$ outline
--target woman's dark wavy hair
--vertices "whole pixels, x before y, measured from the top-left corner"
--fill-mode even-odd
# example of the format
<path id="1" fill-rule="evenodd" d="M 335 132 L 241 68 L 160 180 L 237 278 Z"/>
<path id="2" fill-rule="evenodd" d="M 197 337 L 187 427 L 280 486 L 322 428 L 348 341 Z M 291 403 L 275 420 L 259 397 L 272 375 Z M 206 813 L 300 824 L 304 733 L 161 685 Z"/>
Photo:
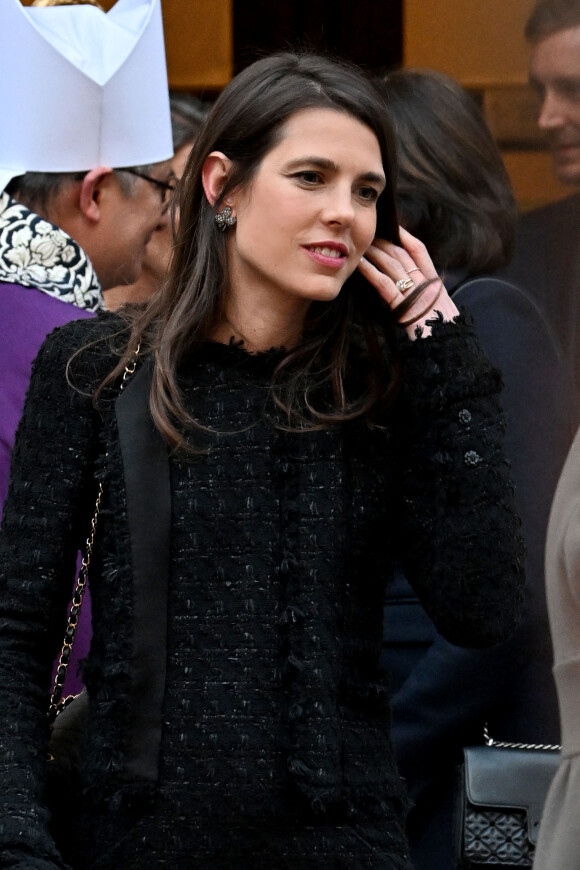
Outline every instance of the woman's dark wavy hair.
<path id="1" fill-rule="evenodd" d="M 386 189 L 377 202 L 377 235 L 398 242 L 398 223 L 394 199 L 394 146 L 385 108 L 377 89 L 361 70 L 348 64 L 312 54 L 281 53 L 258 60 L 235 77 L 218 98 L 200 132 L 186 166 L 178 198 L 179 224 L 169 279 L 143 310 L 127 314 L 131 335 L 117 366 L 105 383 L 119 376 L 141 340 L 141 354 L 153 353 L 154 363 L 150 402 L 154 423 L 172 447 L 185 447 L 184 430 L 200 425 L 185 412 L 175 376 L 181 361 L 207 340 L 222 318 L 229 284 L 225 235 L 218 230 L 213 217 L 232 190 L 249 184 L 266 153 L 279 141 L 283 125 L 293 113 L 310 108 L 330 108 L 345 112 L 369 127 L 378 140 L 387 181 Z M 336 301 L 312 303 L 300 345 L 289 350 L 275 370 L 272 387 L 274 400 L 284 410 L 287 424 L 293 428 L 316 428 L 361 416 L 371 418 L 380 404 L 395 395 L 398 379 L 392 328 L 387 307 L 357 271 L 346 282 Z M 202 188 L 202 166 L 211 151 L 221 151 L 230 158 L 234 166 L 217 202 L 211 207 Z M 357 354 L 356 389 L 350 376 L 353 355 Z"/>
<path id="2" fill-rule="evenodd" d="M 466 267 L 471 273 L 496 270 L 510 261 L 515 240 L 517 210 L 509 179 L 498 148 L 474 99 L 454 80 L 437 71 L 406 69 L 390 73 L 378 84 L 387 104 L 396 135 L 398 151 L 397 202 L 402 225 L 424 242 L 438 270 Z"/>

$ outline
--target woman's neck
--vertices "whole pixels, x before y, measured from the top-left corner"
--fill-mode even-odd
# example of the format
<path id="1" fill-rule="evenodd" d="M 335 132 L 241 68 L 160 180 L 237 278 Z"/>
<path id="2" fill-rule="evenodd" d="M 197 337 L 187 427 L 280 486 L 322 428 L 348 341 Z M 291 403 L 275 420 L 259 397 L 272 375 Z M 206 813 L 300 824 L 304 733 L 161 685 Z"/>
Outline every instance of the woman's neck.
<path id="1" fill-rule="evenodd" d="M 256 305 L 254 300 L 249 300 L 243 304 L 236 300 L 228 300 L 223 318 L 214 331 L 212 337 L 216 341 L 226 344 L 233 340 L 242 342 L 247 351 L 252 352 L 265 351 L 275 347 L 289 348 L 298 344 L 301 338 L 304 320 L 309 304 L 291 305 L 287 310 L 267 308 Z"/>

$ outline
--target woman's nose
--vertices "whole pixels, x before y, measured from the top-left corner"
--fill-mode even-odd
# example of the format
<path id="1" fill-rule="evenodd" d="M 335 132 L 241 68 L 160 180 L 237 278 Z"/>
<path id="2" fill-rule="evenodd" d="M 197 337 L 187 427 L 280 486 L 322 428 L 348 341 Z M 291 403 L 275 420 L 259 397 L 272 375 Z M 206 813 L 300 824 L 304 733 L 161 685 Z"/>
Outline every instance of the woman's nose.
<path id="1" fill-rule="evenodd" d="M 337 189 L 329 193 L 327 201 L 324 208 L 323 217 L 326 223 L 337 223 L 343 225 L 349 225 L 354 221 L 355 213 L 351 189 L 349 187 L 348 191 Z"/>

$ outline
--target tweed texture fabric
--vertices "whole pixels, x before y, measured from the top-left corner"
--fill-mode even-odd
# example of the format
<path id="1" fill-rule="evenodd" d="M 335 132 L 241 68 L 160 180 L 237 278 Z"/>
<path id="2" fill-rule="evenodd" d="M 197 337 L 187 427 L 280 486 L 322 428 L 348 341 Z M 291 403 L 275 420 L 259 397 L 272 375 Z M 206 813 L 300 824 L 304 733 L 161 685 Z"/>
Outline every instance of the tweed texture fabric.
<path id="1" fill-rule="evenodd" d="M 501 450 L 503 425 L 497 402 L 499 381 L 464 322 L 435 324 L 433 336 L 416 342 L 400 338 L 406 384 L 381 426 L 350 423 L 315 432 L 287 432 L 278 428 L 269 385 L 280 351 L 249 355 L 240 347 L 209 343 L 183 364 L 178 376 L 187 407 L 207 429 L 192 434 L 203 453 L 171 456 L 172 528 L 168 629 L 166 689 L 159 780 L 154 787 L 126 779 L 123 739 L 127 729 L 133 606 L 130 552 L 122 468 L 111 401 L 106 394 L 98 410 L 91 405 L 90 390 L 113 366 L 106 336 L 119 329 L 116 317 L 71 324 L 52 335 L 39 355 L 16 447 L 16 461 L 0 544 L 0 677 L 7 689 L 0 699 L 0 854 L 4 867 L 53 868 L 67 866 L 50 839 L 43 803 L 45 712 L 49 668 L 74 570 L 74 551 L 90 517 L 95 488 L 106 462 L 105 493 L 91 579 L 94 637 L 84 671 L 90 702 L 82 805 L 72 811 L 67 857 L 73 868 L 192 867 L 201 870 L 267 868 L 405 870 L 409 867 L 404 829 L 406 798 L 390 747 L 386 680 L 379 669 L 384 585 L 396 558 L 403 558 L 408 576 L 438 627 L 454 643 L 485 646 L 504 638 L 515 627 L 523 580 L 522 553 L 507 466 Z M 69 385 L 64 371 L 73 351 L 91 343 L 69 367 Z"/>

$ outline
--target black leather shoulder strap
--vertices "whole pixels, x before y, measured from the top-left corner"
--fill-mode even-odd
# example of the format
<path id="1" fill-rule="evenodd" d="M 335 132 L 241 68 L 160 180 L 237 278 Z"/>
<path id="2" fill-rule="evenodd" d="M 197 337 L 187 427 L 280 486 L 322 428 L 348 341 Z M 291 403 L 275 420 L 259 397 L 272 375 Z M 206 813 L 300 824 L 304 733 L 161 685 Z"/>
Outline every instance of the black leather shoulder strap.
<path id="1" fill-rule="evenodd" d="M 149 401 L 152 366 L 147 360 L 129 380 L 116 402 L 116 415 L 124 470 L 133 575 L 133 638 L 131 696 L 131 726 L 127 737 L 126 768 L 128 777 L 156 781 L 158 776 L 163 704 L 165 691 L 168 588 L 170 565 L 171 501 L 168 449 L 150 416 Z"/>

